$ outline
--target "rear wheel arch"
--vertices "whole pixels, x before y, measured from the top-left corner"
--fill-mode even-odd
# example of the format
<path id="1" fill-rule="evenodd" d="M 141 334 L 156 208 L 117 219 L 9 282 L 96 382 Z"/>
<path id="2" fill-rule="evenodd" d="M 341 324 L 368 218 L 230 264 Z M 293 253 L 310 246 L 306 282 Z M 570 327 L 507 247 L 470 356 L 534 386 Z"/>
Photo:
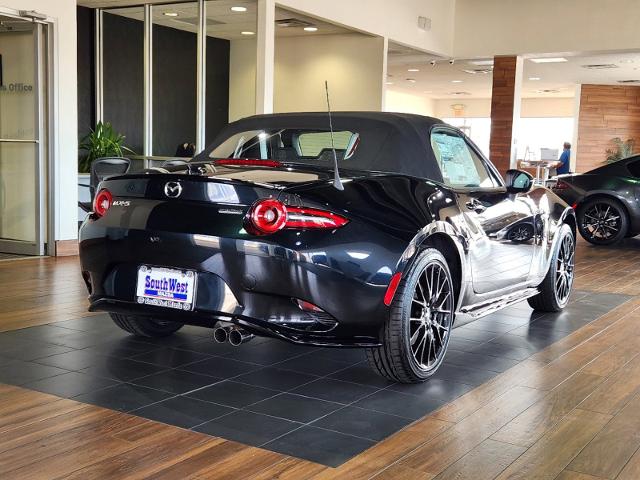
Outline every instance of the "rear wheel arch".
<path id="1" fill-rule="evenodd" d="M 577 230 L 579 231 L 583 238 L 592 243 L 600 245 L 606 245 L 614 243 L 628 236 L 632 229 L 630 209 L 623 200 L 614 195 L 605 193 L 598 192 L 587 196 L 582 199 L 577 206 L 576 211 L 576 218 L 578 226 Z M 610 203 L 619 209 L 622 215 L 621 227 L 621 231 L 615 240 L 606 241 L 599 241 L 591 240 L 582 228 L 582 215 L 590 205 L 596 204 L 601 201 Z"/>
<path id="2" fill-rule="evenodd" d="M 435 248 L 443 255 L 448 264 L 454 286 L 455 305 L 459 306 L 460 299 L 462 291 L 463 277 L 462 261 L 458 247 L 452 237 L 443 232 L 436 232 L 425 238 L 421 245 L 421 250 L 428 248 Z"/>
<path id="3" fill-rule="evenodd" d="M 600 199 L 612 201 L 616 203 L 620 206 L 629 220 L 630 216 L 629 210 L 626 204 L 619 198 L 614 195 L 605 193 L 596 193 L 586 196 L 579 201 L 576 211 L 579 211 L 586 203 L 591 201 Z"/>

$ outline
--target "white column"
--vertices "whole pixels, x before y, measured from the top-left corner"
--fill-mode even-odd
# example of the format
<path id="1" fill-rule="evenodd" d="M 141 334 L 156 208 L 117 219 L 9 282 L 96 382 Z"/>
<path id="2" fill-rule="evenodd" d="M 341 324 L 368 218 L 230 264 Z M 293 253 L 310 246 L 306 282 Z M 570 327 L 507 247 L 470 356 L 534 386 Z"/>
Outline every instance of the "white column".
<path id="1" fill-rule="evenodd" d="M 274 77 L 275 45 L 275 0 L 258 0 L 257 31 L 256 97 L 256 114 L 269 113 L 273 113 Z"/>
<path id="2" fill-rule="evenodd" d="M 381 111 L 386 111 L 386 96 L 387 84 L 388 58 L 388 37 L 384 37 L 383 40 L 382 56 L 383 54 L 382 63 L 382 74 L 381 97 Z"/>
<path id="3" fill-rule="evenodd" d="M 206 43 L 207 39 L 206 6 L 205 0 L 198 0 L 198 16 L 197 49 L 197 103 L 196 110 L 197 114 L 196 147 L 196 152 L 200 152 L 205 149 L 206 137 Z"/>
<path id="4" fill-rule="evenodd" d="M 515 81 L 514 86 L 513 109 L 512 138 L 510 156 L 510 168 L 514 169 L 517 168 L 517 155 L 518 139 L 520 122 L 522 98 L 521 94 L 523 78 L 523 56 L 517 56 L 516 60 Z"/>
<path id="5" fill-rule="evenodd" d="M 103 101 L 104 98 L 103 83 L 103 13 L 102 9 L 95 9 L 95 23 L 94 50 L 95 72 L 95 119 L 96 123 L 100 122 L 104 120 Z"/>
<path id="6" fill-rule="evenodd" d="M 580 117 L 581 97 L 581 84 L 576 85 L 574 101 L 574 109 L 573 120 L 574 120 L 570 162 L 570 172 L 577 172 L 577 157 L 579 145 L 579 121 Z"/>
<path id="7" fill-rule="evenodd" d="M 147 157 L 152 155 L 153 137 L 153 130 L 152 126 L 153 112 L 152 75 L 153 70 L 152 45 L 152 34 L 153 30 L 152 17 L 152 6 L 148 4 L 144 6 L 144 108 L 143 156 Z M 143 164 L 146 169 L 150 163 L 146 157 Z"/>

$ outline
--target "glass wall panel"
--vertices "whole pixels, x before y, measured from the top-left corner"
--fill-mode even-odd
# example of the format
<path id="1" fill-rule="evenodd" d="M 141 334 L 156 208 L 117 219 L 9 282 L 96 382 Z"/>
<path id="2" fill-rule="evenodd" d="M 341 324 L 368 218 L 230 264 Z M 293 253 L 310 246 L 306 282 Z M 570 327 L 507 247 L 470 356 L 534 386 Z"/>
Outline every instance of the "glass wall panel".
<path id="1" fill-rule="evenodd" d="M 197 65 L 197 46 L 198 6 L 197 2 L 153 5 L 153 14 L 153 156 L 174 156 L 180 153 L 184 144 L 196 144 Z"/>
<path id="2" fill-rule="evenodd" d="M 115 131 L 125 135 L 125 144 L 140 156 L 143 152 L 144 109 L 144 7 L 132 7 L 119 9 L 105 10 L 103 14 L 103 116 L 105 122 L 110 122 Z"/>

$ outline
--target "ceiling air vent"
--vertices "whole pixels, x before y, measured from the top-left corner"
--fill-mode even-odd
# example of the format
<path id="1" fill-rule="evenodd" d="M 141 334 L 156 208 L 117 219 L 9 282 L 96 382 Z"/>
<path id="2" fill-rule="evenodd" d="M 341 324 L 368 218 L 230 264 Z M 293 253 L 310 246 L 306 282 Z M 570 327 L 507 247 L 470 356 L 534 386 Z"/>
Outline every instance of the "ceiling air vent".
<path id="1" fill-rule="evenodd" d="M 458 96 L 467 95 L 471 95 L 471 93 L 470 92 L 460 91 L 456 91 L 454 92 L 449 92 L 448 95 Z"/>
<path id="2" fill-rule="evenodd" d="M 640 83 L 640 79 L 628 79 L 626 80 L 618 80 L 617 82 L 621 84 L 629 84 Z"/>
<path id="3" fill-rule="evenodd" d="M 464 69 L 463 72 L 473 75 L 478 74 L 488 74 L 492 73 L 492 69 L 490 68 L 479 68 L 477 69 Z"/>
<path id="4" fill-rule="evenodd" d="M 535 91 L 535 92 L 541 94 L 551 94 L 560 93 L 560 90 L 556 89 L 540 89 Z"/>
<path id="5" fill-rule="evenodd" d="M 196 17 L 186 17 L 182 18 L 173 18 L 172 21 L 178 23 L 183 23 L 188 24 L 193 26 L 197 26 L 199 19 Z M 213 26 L 222 25 L 225 23 L 220 21 L 214 20 L 208 17 L 206 21 L 207 26 Z"/>
<path id="6" fill-rule="evenodd" d="M 277 27 L 286 28 L 302 28 L 314 25 L 309 22 L 295 18 L 289 18 L 285 19 L 276 20 L 275 23 Z"/>
<path id="7" fill-rule="evenodd" d="M 609 69 L 618 68 L 618 65 L 614 64 L 588 64 L 586 65 L 581 65 L 582 68 L 590 69 L 594 70 Z"/>

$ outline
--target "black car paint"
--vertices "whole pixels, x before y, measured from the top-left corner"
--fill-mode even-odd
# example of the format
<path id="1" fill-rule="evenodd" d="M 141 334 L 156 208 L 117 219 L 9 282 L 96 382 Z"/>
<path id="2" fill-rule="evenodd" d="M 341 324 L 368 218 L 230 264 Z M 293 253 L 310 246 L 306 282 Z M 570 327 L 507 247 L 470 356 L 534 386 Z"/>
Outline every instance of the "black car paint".
<path id="1" fill-rule="evenodd" d="M 458 265 L 457 310 L 521 288 L 535 286 L 545 277 L 554 243 L 554 234 L 561 222 L 570 221 L 574 212 L 548 190 L 538 187 L 527 193 L 512 193 L 503 188 L 455 191 L 433 180 L 392 173 L 339 170 L 346 190 L 339 192 L 331 186 L 332 170 L 308 166 L 256 167 L 231 166 L 212 168 L 210 162 L 200 160 L 189 165 L 169 167 L 166 173 L 154 172 L 110 178 L 102 183 L 121 203 L 112 207 L 102 219 L 91 215 L 84 221 L 80 236 L 81 265 L 90 289 L 91 310 L 145 314 L 177 321 L 213 327 L 218 320 L 231 320 L 258 334 L 277 336 L 295 342 L 321 345 L 368 346 L 379 345 L 378 330 L 389 314 L 382 300 L 393 273 L 404 271 L 423 245 L 438 239 L 449 247 L 445 253 L 453 266 Z M 286 203 L 329 210 L 350 219 L 348 225 L 332 231 L 284 230 L 268 236 L 252 236 L 243 229 L 245 214 L 257 199 L 275 197 Z M 199 275 L 195 311 L 182 311 L 137 304 L 134 298 L 137 266 L 152 265 L 195 270 Z M 294 302 L 295 298 L 316 304 L 337 321 L 336 327 L 322 332 Z M 530 223 L 538 233 L 527 242 L 510 242 L 498 234 L 513 223 Z M 179 199 L 168 199 L 163 190 L 168 181 L 179 181 L 184 189 Z M 486 287 L 481 285 L 483 262 L 491 262 L 504 276 L 488 275 Z M 221 298 L 228 287 L 235 297 L 235 305 L 222 308 Z M 467 205 L 475 201 L 482 205 L 481 212 Z M 501 265 L 501 255 L 507 253 L 510 264 Z M 521 269 L 513 276 L 513 261 Z"/>
<path id="2" fill-rule="evenodd" d="M 561 175 L 557 178 L 565 184 L 567 188 L 557 188 L 557 183 L 552 183 L 552 191 L 569 204 L 577 209 L 588 200 L 597 196 L 613 198 L 623 205 L 629 217 L 629 236 L 640 234 L 640 177 L 633 175 L 629 168 L 629 163 L 640 164 L 640 156 L 634 156 L 598 168 L 582 174 Z"/>

